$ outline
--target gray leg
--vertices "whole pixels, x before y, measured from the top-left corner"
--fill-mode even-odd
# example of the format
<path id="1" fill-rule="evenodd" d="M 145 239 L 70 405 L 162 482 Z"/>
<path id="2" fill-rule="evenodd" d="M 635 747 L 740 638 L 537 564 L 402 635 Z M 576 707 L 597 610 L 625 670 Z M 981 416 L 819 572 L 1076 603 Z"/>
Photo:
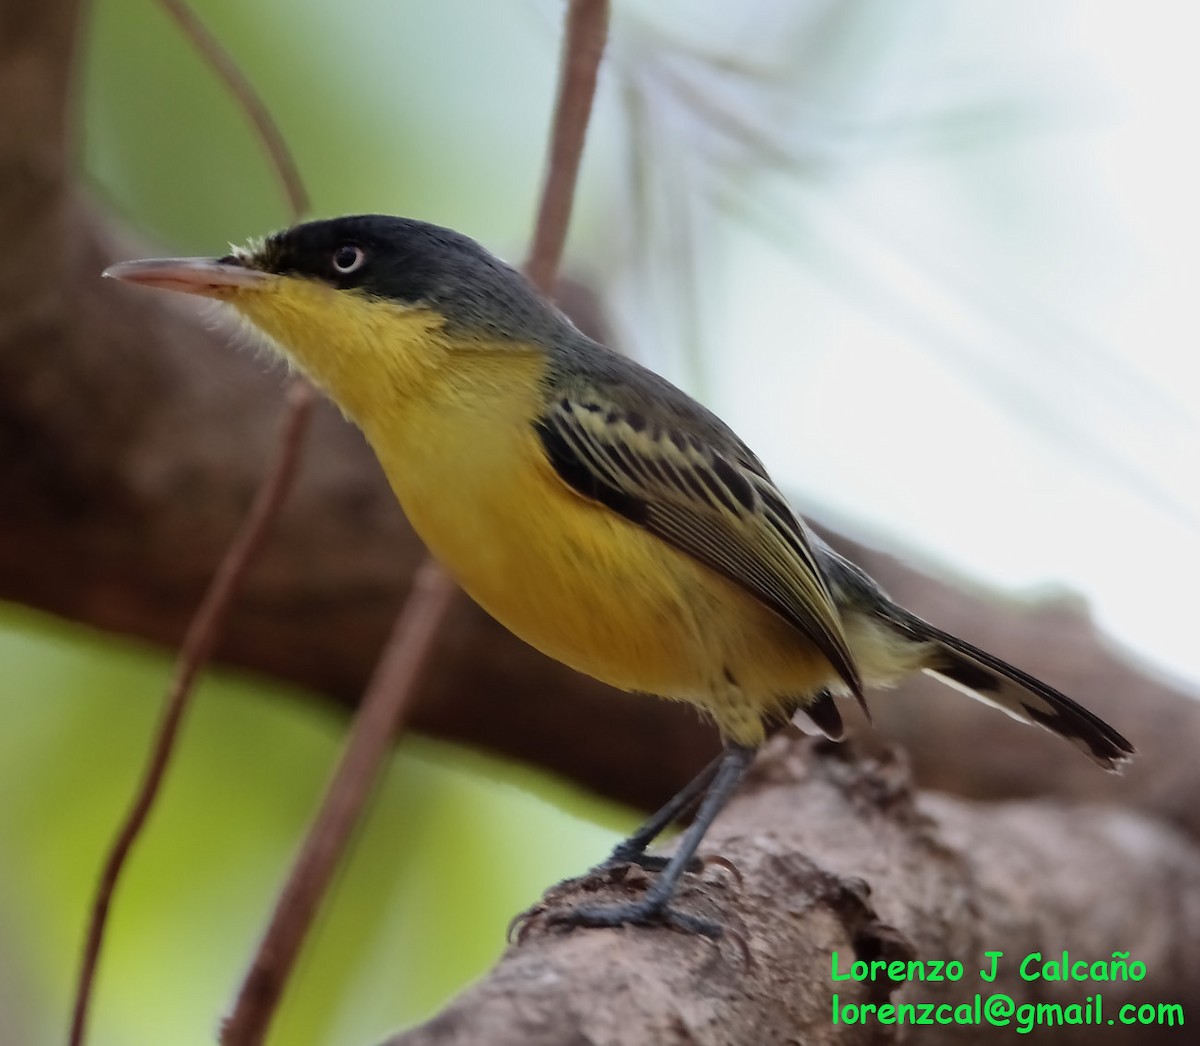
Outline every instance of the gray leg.
<path id="1" fill-rule="evenodd" d="M 627 838 L 615 847 L 609 859 L 609 863 L 636 863 L 651 870 L 661 869 L 667 863 L 665 858 L 647 856 L 644 852 L 648 845 L 682 814 L 705 792 L 718 770 L 724 757 L 722 752 L 715 758 L 663 806 L 653 814 Z"/>
<path id="2" fill-rule="evenodd" d="M 629 923 L 645 924 L 665 922 L 678 928 L 712 937 L 721 936 L 721 927 L 716 923 L 670 909 L 669 903 L 683 873 L 689 865 L 706 831 L 736 789 L 752 762 L 757 749 L 730 743 L 719 758 L 712 780 L 694 820 L 684 833 L 675 852 L 668 860 L 661 873 L 639 900 L 610 906 L 582 906 L 549 915 L 552 921 L 573 926 L 616 926 Z M 650 826 L 664 811 L 660 811 L 645 827 Z M 692 790 L 694 782 L 683 791 Z M 638 832 L 631 839 L 641 838 Z"/>

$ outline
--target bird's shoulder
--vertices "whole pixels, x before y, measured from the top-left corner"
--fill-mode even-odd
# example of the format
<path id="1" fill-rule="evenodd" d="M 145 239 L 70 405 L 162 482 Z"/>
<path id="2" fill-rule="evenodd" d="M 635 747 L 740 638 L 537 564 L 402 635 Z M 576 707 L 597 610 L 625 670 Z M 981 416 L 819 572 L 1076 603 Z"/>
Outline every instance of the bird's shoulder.
<path id="1" fill-rule="evenodd" d="M 545 390 L 546 413 L 567 409 L 583 412 L 590 427 L 599 433 L 609 428 L 630 438 L 647 449 L 660 448 L 668 454 L 692 452 L 713 454 L 770 484 L 770 477 L 760 460 L 726 423 L 691 396 L 650 369 L 580 335 L 551 354 Z"/>

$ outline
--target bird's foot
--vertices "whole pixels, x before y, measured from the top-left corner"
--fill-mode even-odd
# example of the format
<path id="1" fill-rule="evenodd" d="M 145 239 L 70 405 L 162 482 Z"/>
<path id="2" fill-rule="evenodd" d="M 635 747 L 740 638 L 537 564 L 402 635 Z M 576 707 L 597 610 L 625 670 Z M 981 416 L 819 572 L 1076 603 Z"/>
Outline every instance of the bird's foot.
<path id="1" fill-rule="evenodd" d="M 720 924 L 712 920 L 680 911 L 663 902 L 647 899 L 611 905 L 583 905 L 546 911 L 541 915 L 548 925 L 559 926 L 569 930 L 578 927 L 617 927 L 625 925 L 654 926 L 666 926 L 684 932 L 716 940 L 723 936 L 724 930 Z"/>
<path id="2" fill-rule="evenodd" d="M 615 853 L 612 858 L 579 879 L 565 881 L 551 891 L 546 899 L 514 917 L 509 926 L 508 940 L 519 943 L 534 923 L 568 932 L 578 927 L 661 926 L 713 940 L 730 939 L 748 956 L 748 947 L 743 936 L 737 932 L 727 930 L 718 922 L 679 910 L 668 903 L 670 897 L 661 898 L 654 895 L 655 880 L 650 875 L 661 870 L 667 859 L 648 858 L 647 866 L 635 858 L 648 855 L 622 855 L 619 864 Z M 578 892 L 609 892 L 614 886 L 621 890 L 648 891 L 637 899 L 608 904 L 592 903 L 571 903 L 563 895 L 578 897 Z M 700 871 L 713 866 L 724 868 L 741 885 L 742 877 L 734 865 L 723 857 L 714 856 L 702 861 L 698 859 L 690 870 Z M 567 902 L 556 904 L 556 894 Z"/>

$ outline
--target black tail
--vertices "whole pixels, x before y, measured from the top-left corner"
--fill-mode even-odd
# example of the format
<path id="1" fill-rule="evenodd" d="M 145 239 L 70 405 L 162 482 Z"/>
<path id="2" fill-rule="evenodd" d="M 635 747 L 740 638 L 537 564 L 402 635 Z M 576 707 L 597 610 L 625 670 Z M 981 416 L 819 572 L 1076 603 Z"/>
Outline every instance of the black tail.
<path id="1" fill-rule="evenodd" d="M 996 707 L 1019 720 L 1039 725 L 1072 742 L 1106 770 L 1119 772 L 1135 751 L 1130 742 L 1110 725 L 1070 698 L 1016 667 L 954 636 L 914 618 L 912 630 L 938 645 L 924 665 L 925 671 L 974 698 Z"/>
<path id="2" fill-rule="evenodd" d="M 856 613 L 894 630 L 901 642 L 920 644 L 915 653 L 923 670 L 972 697 L 997 708 L 1023 722 L 1039 725 L 1071 741 L 1103 768 L 1117 773 L 1134 753 L 1134 747 L 1119 732 L 1072 699 L 1016 667 L 960 639 L 933 626 L 894 603 L 866 573 L 817 539 L 814 544 L 843 616 Z"/>

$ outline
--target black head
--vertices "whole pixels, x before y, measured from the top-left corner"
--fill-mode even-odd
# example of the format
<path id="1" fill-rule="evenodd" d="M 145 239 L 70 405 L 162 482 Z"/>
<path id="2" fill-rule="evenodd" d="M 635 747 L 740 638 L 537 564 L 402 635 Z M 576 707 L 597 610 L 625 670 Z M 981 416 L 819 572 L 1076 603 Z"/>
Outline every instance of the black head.
<path id="1" fill-rule="evenodd" d="M 270 236 L 259 247 L 240 256 L 241 263 L 269 272 L 318 280 L 336 288 L 404 304 L 429 307 L 443 314 L 450 326 L 542 342 L 564 322 L 555 309 L 541 298 L 523 276 L 470 238 L 452 230 L 407 218 L 379 215 L 360 215 L 304 223 Z"/>

